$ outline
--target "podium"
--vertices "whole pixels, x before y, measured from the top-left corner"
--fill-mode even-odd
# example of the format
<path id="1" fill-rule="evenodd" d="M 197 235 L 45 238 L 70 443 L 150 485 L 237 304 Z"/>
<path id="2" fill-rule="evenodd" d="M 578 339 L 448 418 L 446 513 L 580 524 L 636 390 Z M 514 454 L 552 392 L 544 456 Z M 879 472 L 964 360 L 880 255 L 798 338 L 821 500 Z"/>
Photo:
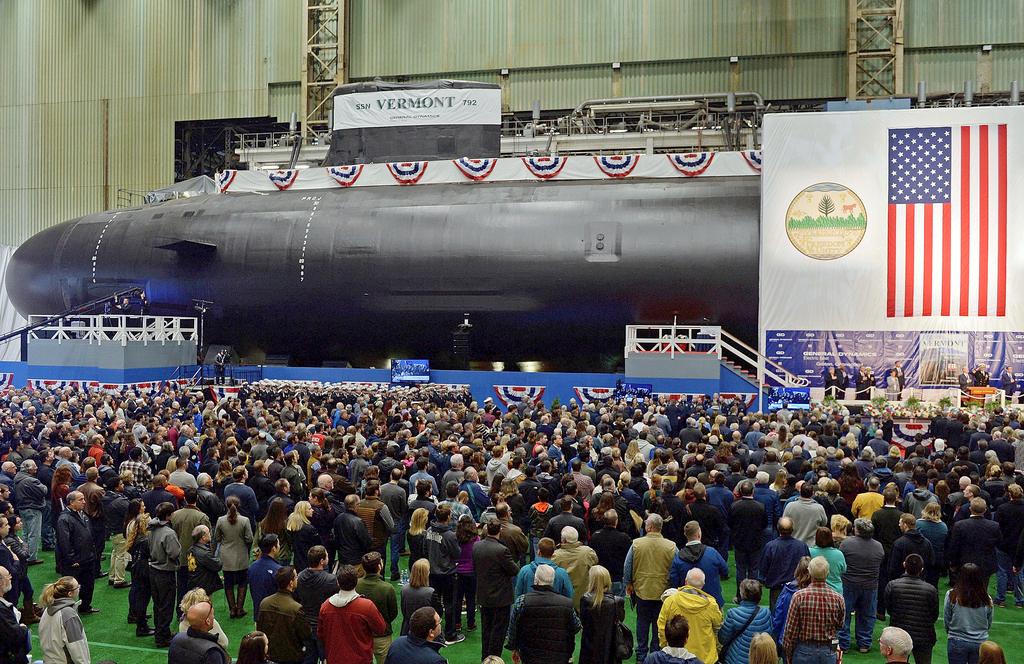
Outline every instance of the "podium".
<path id="1" fill-rule="evenodd" d="M 998 390 L 993 387 L 969 387 L 967 391 L 967 395 L 962 401 L 967 404 L 983 405 L 989 396 L 996 394 Z"/>

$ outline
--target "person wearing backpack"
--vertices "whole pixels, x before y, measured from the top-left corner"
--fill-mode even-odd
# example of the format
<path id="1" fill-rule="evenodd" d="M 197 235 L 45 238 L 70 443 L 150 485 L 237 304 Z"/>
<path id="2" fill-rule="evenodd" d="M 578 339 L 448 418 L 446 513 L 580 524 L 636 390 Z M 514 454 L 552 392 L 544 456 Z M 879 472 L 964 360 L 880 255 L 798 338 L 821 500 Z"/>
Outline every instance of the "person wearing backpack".
<path id="1" fill-rule="evenodd" d="M 542 487 L 537 490 L 537 499 L 530 508 L 529 513 L 530 528 L 529 531 L 531 550 L 531 556 L 536 559 L 538 552 L 538 543 L 540 539 L 544 537 L 544 533 L 546 529 L 553 512 L 551 503 L 549 501 L 550 493 L 547 488 Z"/>

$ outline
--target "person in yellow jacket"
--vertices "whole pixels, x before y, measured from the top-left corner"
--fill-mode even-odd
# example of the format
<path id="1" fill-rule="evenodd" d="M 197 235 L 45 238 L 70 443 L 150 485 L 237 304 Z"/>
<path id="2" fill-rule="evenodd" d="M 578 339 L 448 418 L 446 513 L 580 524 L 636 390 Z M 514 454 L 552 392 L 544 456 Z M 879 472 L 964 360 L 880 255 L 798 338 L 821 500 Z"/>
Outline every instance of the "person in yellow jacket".
<path id="1" fill-rule="evenodd" d="M 723 615 L 715 598 L 702 590 L 706 575 L 698 568 L 693 568 L 687 573 L 684 587 L 666 590 L 662 597 L 663 605 L 658 618 L 658 630 L 660 642 L 663 648 L 668 645 L 665 633 L 665 626 L 670 619 L 678 614 L 684 616 L 689 624 L 689 636 L 685 647 L 705 664 L 716 664 L 718 660 L 718 650 L 717 633 L 723 622 Z"/>

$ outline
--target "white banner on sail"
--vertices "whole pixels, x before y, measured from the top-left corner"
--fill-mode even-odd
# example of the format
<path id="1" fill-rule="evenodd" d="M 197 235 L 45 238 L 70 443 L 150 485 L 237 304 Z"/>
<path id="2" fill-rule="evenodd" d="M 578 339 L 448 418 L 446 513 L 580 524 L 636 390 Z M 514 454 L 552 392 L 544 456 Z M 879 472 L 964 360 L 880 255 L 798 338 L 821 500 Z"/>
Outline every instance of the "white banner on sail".
<path id="1" fill-rule="evenodd" d="M 415 126 L 432 125 L 501 125 L 501 93 L 500 89 L 474 88 L 450 88 L 446 89 L 416 89 L 358 93 L 338 95 L 334 97 L 333 130 L 360 129 L 374 127 Z"/>

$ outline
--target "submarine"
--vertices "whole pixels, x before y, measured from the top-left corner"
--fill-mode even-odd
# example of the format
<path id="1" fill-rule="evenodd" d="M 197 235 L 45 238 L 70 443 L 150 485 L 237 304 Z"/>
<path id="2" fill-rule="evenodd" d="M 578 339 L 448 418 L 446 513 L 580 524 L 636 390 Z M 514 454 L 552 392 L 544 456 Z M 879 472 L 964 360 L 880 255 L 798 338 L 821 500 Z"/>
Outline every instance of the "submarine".
<path id="1" fill-rule="evenodd" d="M 255 350 L 290 355 L 294 364 L 346 359 L 355 366 L 370 366 L 392 357 L 430 357 L 438 368 L 454 365 L 452 332 L 468 317 L 472 360 L 542 362 L 546 370 L 603 370 L 621 364 L 625 325 L 672 321 L 720 325 L 751 341 L 755 340 L 758 282 L 760 178 L 752 174 L 738 177 L 626 178 L 448 183 L 218 193 L 87 215 L 55 225 L 31 237 L 16 250 L 5 277 L 10 298 L 20 314 L 54 314 L 132 286 L 144 289 L 153 314 L 192 316 L 197 300 L 212 303 L 205 319 L 205 342 L 233 346 L 242 356 Z"/>

